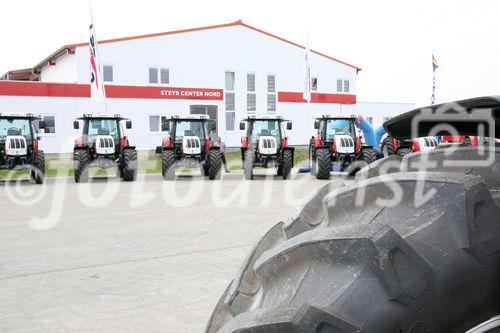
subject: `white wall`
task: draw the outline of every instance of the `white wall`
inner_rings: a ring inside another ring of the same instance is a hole
[[[48,82],[61,83],[77,83],[77,60],[74,55],[69,55],[67,54],[60,57],[56,60],[54,65],[47,65],[42,68],[40,76],[40,81]]]

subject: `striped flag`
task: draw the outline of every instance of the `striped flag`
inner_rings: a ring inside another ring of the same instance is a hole
[[[97,46],[97,41],[93,19],[91,1],[89,0],[90,14],[90,25],[89,30],[90,36],[89,40],[90,60],[90,68],[91,72],[90,75],[91,97],[91,102],[96,103],[105,102],[105,94],[101,72],[99,61]]]
[[[309,104],[311,101],[311,96],[312,84],[311,77],[310,58],[309,41],[309,37],[307,33],[307,42],[305,50],[304,65],[304,80],[303,99],[307,101]]]

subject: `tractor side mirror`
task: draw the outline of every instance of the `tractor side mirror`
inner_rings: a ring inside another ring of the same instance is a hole
[[[287,122],[286,129],[288,130],[292,130],[292,122]]]
[[[44,120],[41,120],[39,123],[39,129],[44,129],[46,128],[46,124]]]
[[[129,120],[127,120],[126,123],[126,129],[131,129],[132,127],[132,122]]]
[[[315,120],[314,125],[314,129],[319,129],[320,127],[320,121],[319,120]]]
[[[164,131],[169,132],[170,130],[170,123],[169,121],[166,121],[162,122],[162,131]]]
[[[240,130],[245,130],[245,122],[240,122],[239,127]]]
[[[76,130],[80,129],[79,128],[79,121],[75,120],[73,123],[73,128]]]

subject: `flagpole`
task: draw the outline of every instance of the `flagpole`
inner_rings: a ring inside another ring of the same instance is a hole
[[[312,86],[311,77],[310,60],[309,39],[309,33],[307,30],[306,37],[306,43],[304,61],[304,72],[303,93],[303,99],[308,103],[312,102],[311,101],[311,94]]]

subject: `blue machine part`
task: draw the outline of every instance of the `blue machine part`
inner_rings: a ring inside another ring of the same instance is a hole
[[[366,144],[375,148],[376,149],[378,149],[378,144],[376,139],[375,132],[373,128],[369,122],[360,115],[359,114],[356,124],[363,132],[363,136]]]

